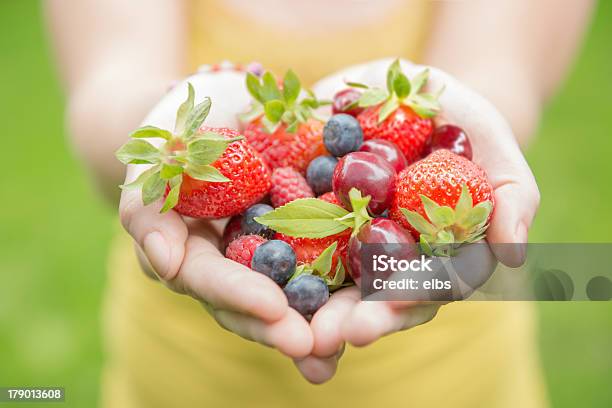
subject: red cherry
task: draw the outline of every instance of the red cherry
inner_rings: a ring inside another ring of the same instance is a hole
[[[372,139],[364,142],[358,151],[370,152],[380,156],[386,160],[396,171],[398,173],[405,168],[408,164],[407,160],[404,155],[395,144],[389,141],[381,139]]]
[[[359,90],[352,88],[347,88],[336,93],[333,98],[332,109],[333,114],[341,113],[345,113],[355,117],[365,109],[356,105],[356,101],[360,98],[361,94]],[[349,107],[352,103],[353,107]]]
[[[364,197],[370,195],[371,199],[368,208],[373,215],[379,215],[385,211],[391,204],[395,188],[396,173],[393,167],[381,157],[373,153],[365,152],[354,152],[346,155],[339,161],[335,168],[332,180],[333,191],[340,202],[350,208],[349,192],[353,187],[358,189]]]
[[[419,252],[414,239],[411,234],[394,221],[386,218],[376,218],[362,227],[357,235],[352,237],[349,242],[348,249],[348,270],[350,275],[358,286],[361,284],[362,266],[361,252],[364,244],[389,244],[394,243],[403,245],[391,245],[379,248],[385,251],[385,255],[392,256],[398,259],[403,259],[410,260],[419,257]],[[389,275],[380,277],[387,279]]]
[[[424,150],[423,156],[426,156],[435,150],[446,149],[454,153],[465,157],[470,160],[472,159],[472,148],[467,133],[459,127],[452,125],[444,125],[435,129]]]

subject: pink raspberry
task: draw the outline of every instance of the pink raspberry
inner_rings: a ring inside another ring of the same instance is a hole
[[[258,235],[245,235],[237,238],[229,244],[226,250],[226,257],[234,261],[242,264],[250,268],[251,266],[251,260],[257,247],[267,241],[266,239]]]
[[[303,176],[292,167],[283,167],[274,169],[271,179],[272,185],[270,191],[270,198],[273,206],[278,207],[299,198],[307,198],[314,197],[314,193]]]

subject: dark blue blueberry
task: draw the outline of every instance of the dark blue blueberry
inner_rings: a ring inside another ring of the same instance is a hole
[[[255,234],[263,236],[269,239],[275,233],[266,226],[258,223],[253,218],[261,216],[273,210],[272,206],[265,204],[255,204],[246,210],[242,219],[241,224],[241,228],[244,235]]]
[[[350,115],[341,113],[332,116],[325,125],[323,132],[323,137],[324,143],[328,151],[333,155],[337,157],[341,157],[351,152],[357,151],[364,141],[362,129],[357,119]]]
[[[316,195],[320,195],[330,191],[332,191],[332,178],[334,170],[338,161],[335,157],[329,156],[319,156],[311,161],[307,169],[306,176],[308,183]]]
[[[329,291],[327,286],[323,279],[317,276],[311,275],[300,275],[285,286],[284,291],[288,299],[288,304],[302,315],[307,318],[311,316],[329,300]]]
[[[269,277],[281,286],[285,284],[293,274],[296,268],[296,255],[290,245],[283,241],[279,240],[270,240],[257,247],[253,255],[251,262],[251,268],[256,271],[261,273]]]

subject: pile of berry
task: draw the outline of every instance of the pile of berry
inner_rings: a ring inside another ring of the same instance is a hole
[[[202,126],[211,105],[209,98],[195,106],[193,89],[190,84],[188,98],[178,109],[176,126],[173,132],[149,126],[135,130],[130,141],[116,153],[122,163],[151,164],[139,178],[122,188],[141,188],[145,205],[164,198],[163,211],[174,210],[186,216],[201,218],[231,217],[224,231],[222,244],[226,257],[269,277],[284,289],[291,306],[308,318],[328,300],[331,291],[353,283],[360,284],[361,268],[360,252],[364,243],[403,243],[395,257],[410,258],[420,256],[419,250],[428,255],[448,256],[461,244],[474,242],[483,238],[493,210],[493,191],[484,171],[473,162],[469,138],[461,128],[449,124],[435,128],[433,119],[440,110],[438,94],[424,92],[429,74],[426,70],[409,80],[396,60],[388,69],[386,90],[351,82],[333,97],[331,116],[326,122],[318,116],[317,109],[326,104],[309,91],[303,91],[296,75],[290,70],[280,82],[268,71],[260,77],[247,73],[246,86],[253,98],[250,110],[242,115],[243,131]],[[166,144],[157,149],[144,138],[163,138]]]

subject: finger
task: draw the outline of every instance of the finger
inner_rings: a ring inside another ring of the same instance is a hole
[[[157,276],[164,280],[170,280],[175,277],[183,260],[185,249],[185,244],[188,234],[187,228],[180,215],[172,211],[160,214],[161,202],[151,204],[147,206],[143,206],[140,189],[122,190],[119,210],[120,218],[122,225],[140,247]],[[141,168],[130,166],[128,172],[127,183],[136,178],[137,174]]]
[[[284,317],[288,309],[287,299],[280,287],[268,277],[224,257],[210,240],[200,236],[195,231],[189,237],[186,243],[185,259],[175,279],[170,284],[172,288],[180,292],[186,293],[197,299],[203,300],[209,303],[216,309],[230,310],[256,317],[269,322],[275,321]]]
[[[338,353],[330,357],[326,358],[311,356],[309,356],[303,359],[295,359],[294,363],[304,378],[312,384],[321,384],[330,380],[336,374],[338,363],[341,353]]]
[[[270,347],[276,348],[282,353],[292,358],[304,358],[309,355],[312,349],[313,342],[312,333],[306,320],[293,309],[289,309],[283,318],[272,323],[268,323],[258,319],[236,312],[225,310],[213,310],[213,316],[222,327],[248,340],[254,341]]]
[[[313,356],[327,358],[336,354],[343,347],[344,341],[340,328],[342,323],[348,316],[355,305],[360,299],[360,290],[355,286],[343,289],[332,294],[328,302],[320,309],[316,312],[311,321],[311,327],[314,339]]]
[[[392,308],[384,302],[361,302],[356,305],[348,319],[343,323],[342,328],[343,337],[352,345],[360,347],[368,345],[382,337],[401,330],[405,330],[430,321],[436,314],[440,306],[436,304],[418,306],[402,310]]]

